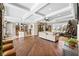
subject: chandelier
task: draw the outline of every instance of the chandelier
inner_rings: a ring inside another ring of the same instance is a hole
[[[49,20],[46,16],[44,19],[45,21],[49,21]]]

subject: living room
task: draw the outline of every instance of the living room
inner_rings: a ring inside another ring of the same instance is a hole
[[[77,3],[37,3],[39,4],[35,3],[3,3],[4,7],[3,12],[2,10],[3,14],[3,27],[2,25],[3,30],[2,34],[3,50],[2,55],[5,56],[11,56],[9,55],[14,56],[77,56],[78,54],[78,46],[77,42],[78,44],[77,37],[77,23],[78,25],[77,16]]]

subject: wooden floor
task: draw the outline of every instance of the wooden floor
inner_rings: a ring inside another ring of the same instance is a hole
[[[33,37],[19,38],[15,39],[13,42],[16,53],[17,56],[61,56],[63,54],[61,46],[59,46],[59,43],[56,43],[49,41],[46,40],[38,37],[37,36],[33,36]]]

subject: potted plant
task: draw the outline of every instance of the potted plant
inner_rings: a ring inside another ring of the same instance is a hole
[[[77,40],[73,38],[71,38],[66,41],[64,42],[71,48],[75,48],[77,43]]]

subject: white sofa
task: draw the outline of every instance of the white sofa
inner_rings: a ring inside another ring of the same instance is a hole
[[[39,32],[39,37],[43,38],[47,40],[53,41],[57,41],[55,39],[55,34],[54,36],[53,32]]]

